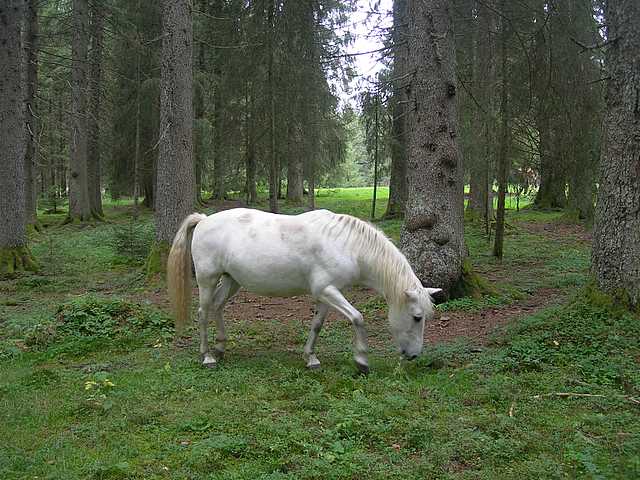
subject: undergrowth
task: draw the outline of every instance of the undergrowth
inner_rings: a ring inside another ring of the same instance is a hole
[[[58,306],[55,316],[47,321],[33,325],[25,332],[24,341],[26,345],[33,348],[44,349],[56,342],[60,342],[73,338],[106,338],[125,337],[135,334],[155,333],[169,339],[173,334],[173,326],[169,316],[165,313],[151,307],[142,305],[119,299],[109,298],[102,298],[89,294],[76,298]]]

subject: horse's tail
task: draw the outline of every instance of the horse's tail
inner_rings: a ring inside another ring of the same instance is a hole
[[[167,266],[167,288],[175,319],[175,325],[176,333],[182,332],[189,316],[191,301],[191,246],[193,231],[194,227],[202,220],[206,218],[205,214],[193,213],[185,218],[178,230],[176,234],[168,257]]]

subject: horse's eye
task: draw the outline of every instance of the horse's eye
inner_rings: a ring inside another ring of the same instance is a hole
[[[422,320],[422,316],[413,316],[414,321],[416,322],[420,322]]]

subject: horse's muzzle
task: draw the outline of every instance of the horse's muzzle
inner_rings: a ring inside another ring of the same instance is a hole
[[[402,356],[407,360],[410,361],[414,360],[419,356],[416,354],[410,355],[403,349],[401,352]]]

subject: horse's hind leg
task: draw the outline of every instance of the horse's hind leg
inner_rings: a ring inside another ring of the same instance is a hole
[[[227,301],[236,294],[240,286],[231,276],[224,274],[215,292],[213,302],[213,312],[216,323],[217,331],[215,348],[216,356],[220,359],[224,356],[226,341],[227,340],[223,316],[223,310]]]
[[[315,315],[314,316],[311,325],[309,337],[304,348],[304,352],[307,362],[307,368],[316,369],[320,367],[320,363],[315,354],[315,345],[319,334],[321,330],[329,308],[327,304],[321,302],[317,302]]]
[[[207,282],[207,286],[199,282],[199,302],[200,304],[198,312],[199,331],[200,337],[200,353],[202,358],[203,366],[208,367],[216,367],[216,359],[209,353],[208,336],[208,318],[212,309],[214,296],[216,289],[217,277],[215,282]]]

